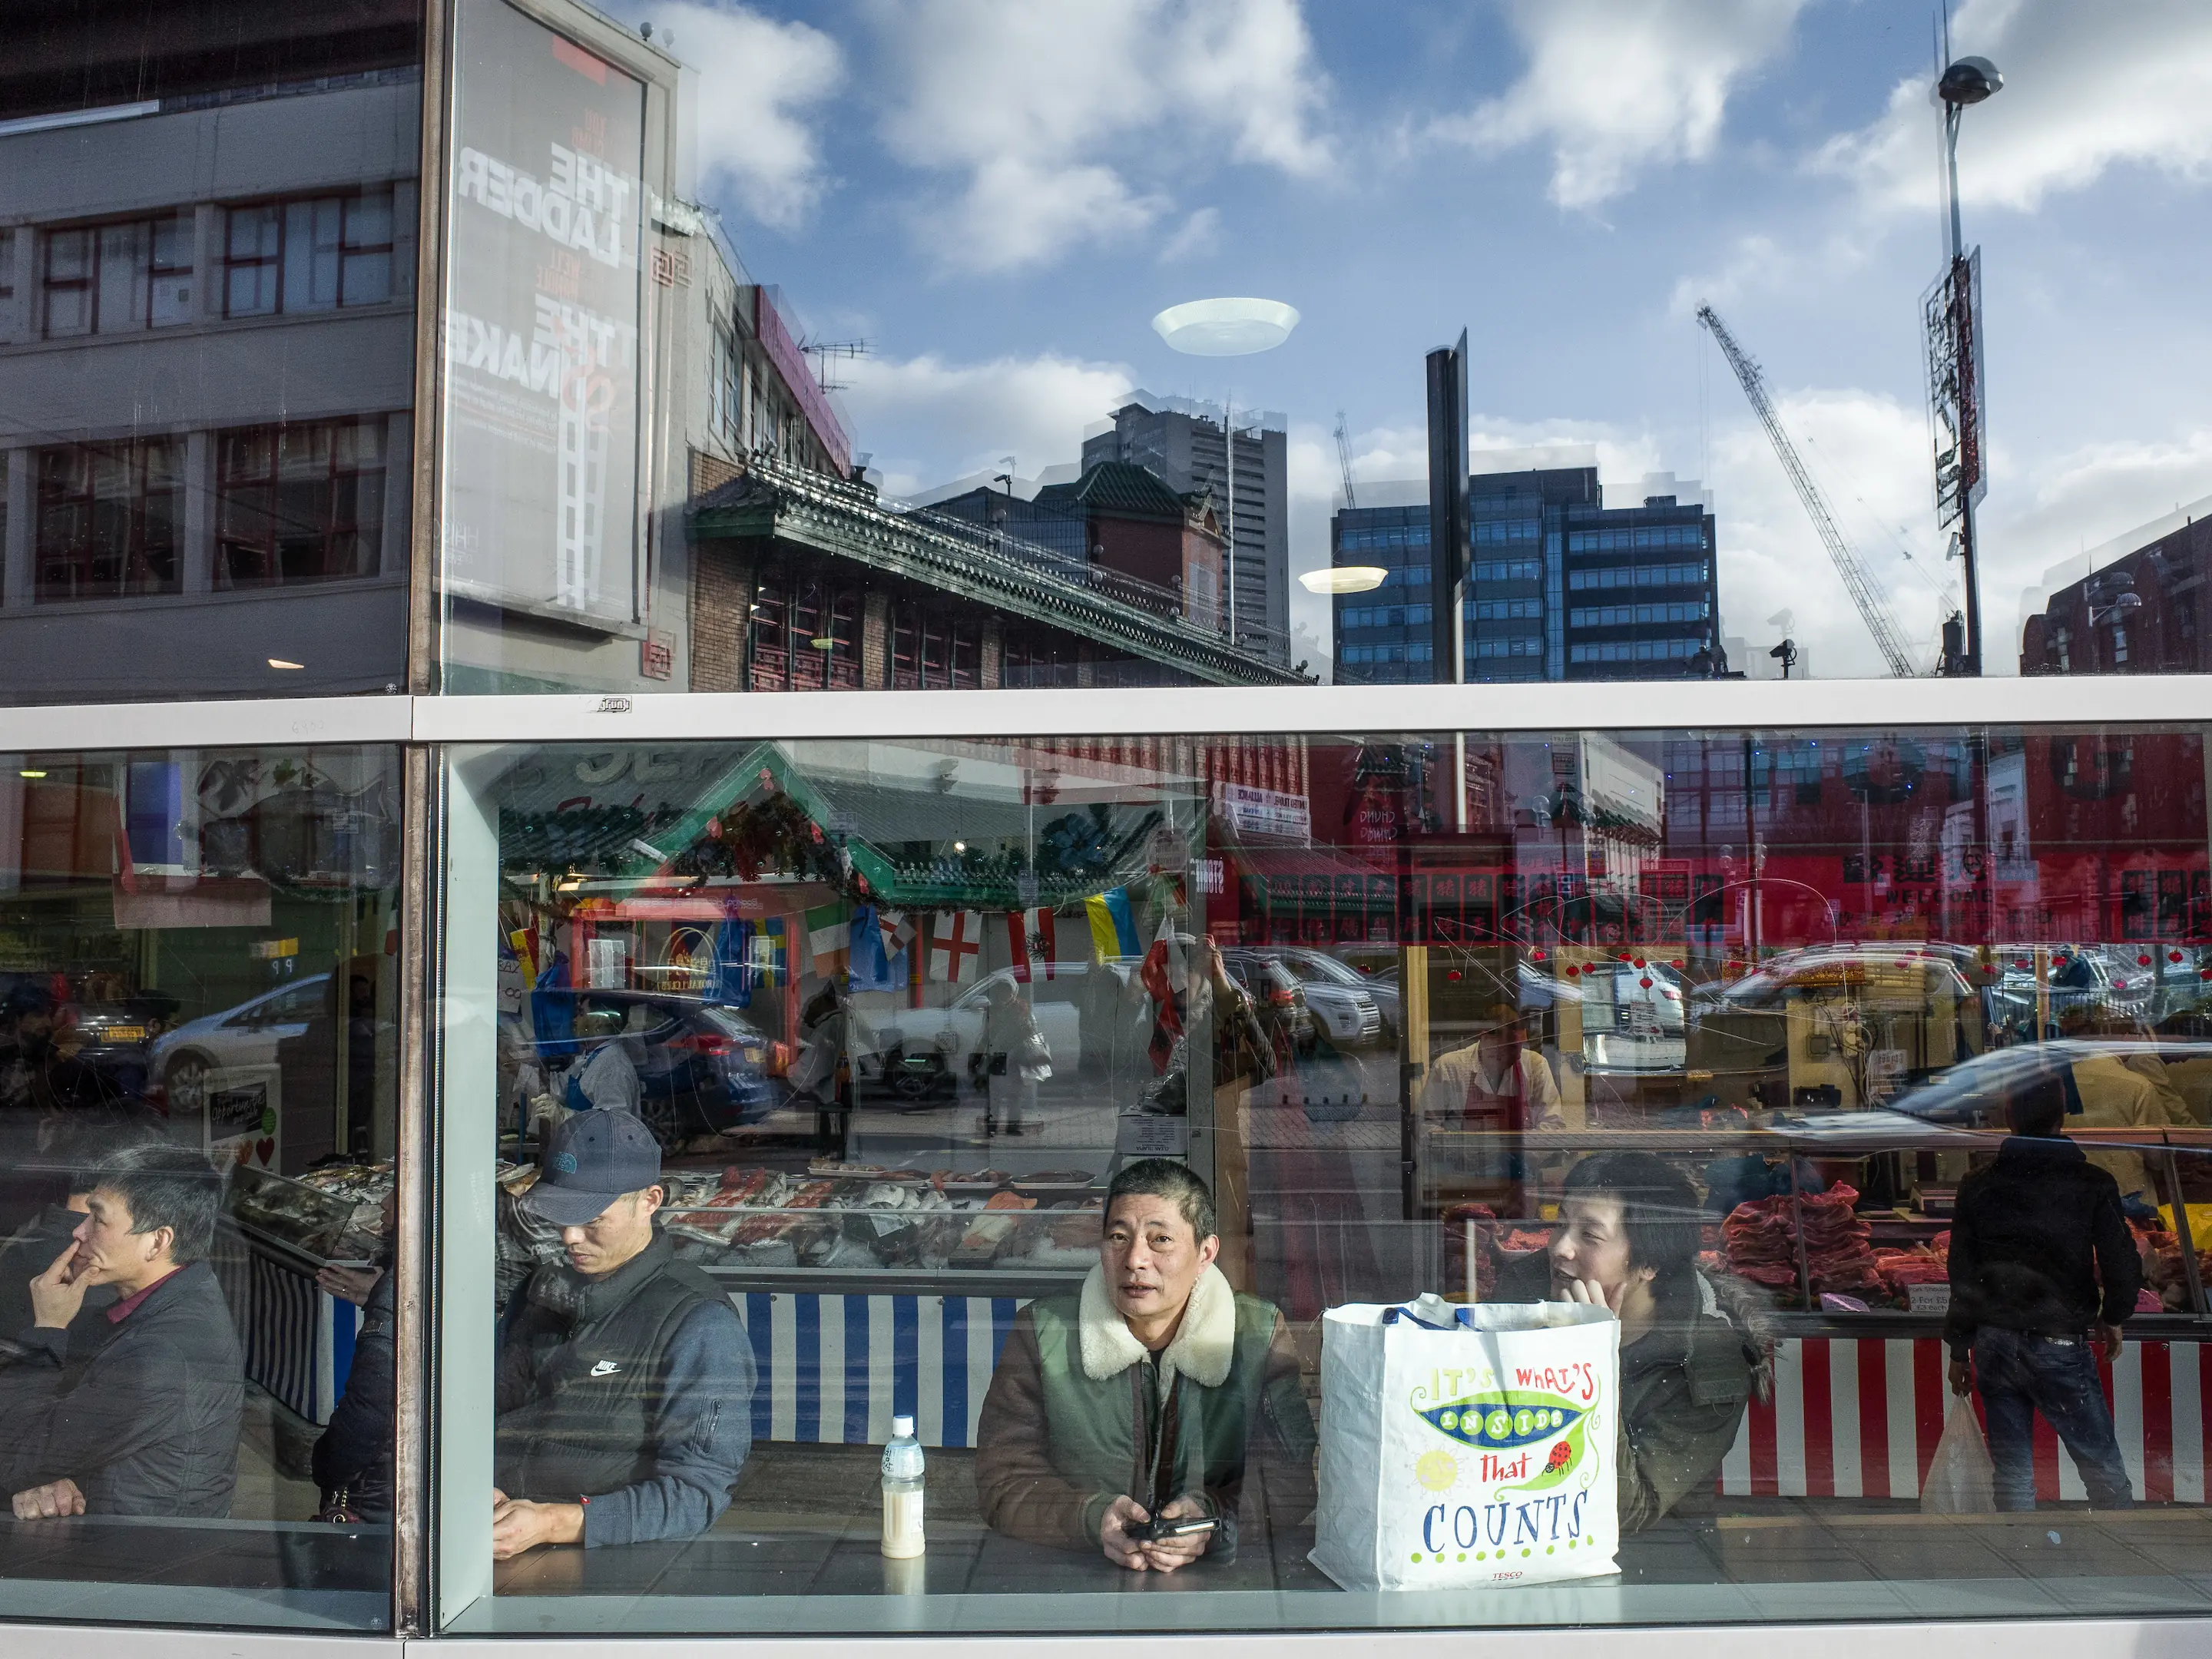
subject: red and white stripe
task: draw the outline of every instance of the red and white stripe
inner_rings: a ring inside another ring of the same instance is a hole
[[[1939,1339],[1808,1338],[1786,1340],[1777,1346],[1773,1400],[1753,1404],[1722,1468],[1718,1489],[1724,1495],[1917,1499],[1941,1433],[1948,1400],[1946,1350]],[[2208,1491],[2207,1445],[2212,1443],[2212,1377],[2195,1342],[2130,1342],[2104,1375],[2118,1442],[2139,1501],[2203,1503]],[[2038,1494],[2045,1500],[2085,1497],[2078,1474],[2047,1424],[2038,1419],[2033,1443]]]

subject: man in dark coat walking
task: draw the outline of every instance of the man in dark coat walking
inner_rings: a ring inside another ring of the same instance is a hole
[[[2040,1411],[2073,1455],[2094,1508],[2128,1508],[2133,1494],[2090,1342],[2092,1327],[2109,1361],[2119,1356],[2123,1322],[2135,1309],[2142,1265],[2121,1209],[2118,1182],[2062,1133],[2067,1103],[2063,1079],[2049,1073],[2008,1103],[2011,1128],[1992,1164],[1967,1176],[1958,1190],[1948,1259],[1951,1299],[1944,1334],[1951,1347],[1950,1385],[1959,1395],[1978,1387],[1983,1401],[1998,1509],[2033,1510],[2033,1422]]]

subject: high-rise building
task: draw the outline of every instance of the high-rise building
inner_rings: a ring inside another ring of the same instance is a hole
[[[1476,474],[1470,481],[1470,544],[1462,608],[1465,680],[1488,683],[1618,678],[1703,678],[1726,670],[1716,630],[1718,609],[1713,517],[1698,501],[1679,494],[1649,494],[1638,507],[1606,507],[1595,465]],[[1363,485],[1369,505],[1339,510],[1332,522],[1332,563],[1381,567],[1387,574],[1376,589],[1336,598],[1334,636],[1337,678],[1343,682],[1396,683],[1431,681],[1432,600],[1429,565],[1429,515],[1424,485]]]
[[[1249,653],[1280,664],[1290,660],[1288,599],[1288,518],[1285,417],[1279,412],[1237,409],[1231,418],[1235,428],[1234,550],[1224,611],[1233,609],[1236,633]],[[1112,415],[1110,424],[1085,436],[1080,462],[1085,473],[1109,462],[1127,462],[1149,471],[1178,495],[1205,491],[1213,496],[1215,512],[1226,522],[1232,515],[1221,406],[1139,392]]]

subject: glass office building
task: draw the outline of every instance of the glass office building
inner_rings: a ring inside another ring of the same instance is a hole
[[[1340,1652],[1608,1642],[2185,1653],[2212,1630],[2212,833],[2197,587],[2207,513],[2197,151],[2130,88],[2155,71],[2181,110],[2212,99],[2197,19],[2063,4],[1960,12],[1947,73],[1850,9],[1654,15],[1616,54],[1540,8],[1454,18],[1176,3],[1121,15],[462,0],[276,9],[217,1],[185,11],[13,7],[0,84],[0,1626],[27,1651],[379,1650],[1190,1639]],[[1463,538],[1437,558],[1423,453],[1440,444]]]

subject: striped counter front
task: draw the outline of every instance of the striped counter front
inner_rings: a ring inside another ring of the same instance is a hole
[[[1719,1490],[1725,1495],[1916,1499],[1939,1442],[1949,1400],[1947,1349],[1940,1339],[1808,1338],[1785,1340],[1777,1346],[1773,1400],[1754,1403],[1723,1465]],[[2203,1503],[2207,1491],[2206,1449],[2212,1442],[2212,1401],[2199,1344],[2185,1341],[2129,1341],[2116,1363],[2100,1367],[2120,1445],[2139,1501]],[[2033,1443],[2038,1496],[2045,1500],[2086,1498],[2080,1477],[2046,1422],[2038,1416]]]

